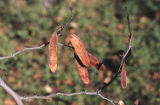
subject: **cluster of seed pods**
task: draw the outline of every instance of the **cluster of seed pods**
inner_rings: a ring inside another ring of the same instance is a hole
[[[97,69],[97,70],[104,71],[106,68],[104,64],[97,58],[87,51],[84,45],[78,36],[74,34],[70,34],[69,36],[68,34],[69,40],[69,42],[72,47],[72,50],[74,54],[76,66],[77,66],[78,72],[81,79],[86,86],[88,86],[90,82],[89,75],[87,68],[88,67],[90,66]],[[57,45],[58,39],[57,34],[58,33],[54,32],[51,37],[50,39],[49,48],[48,46],[49,51],[48,62],[50,68],[52,72],[55,72],[57,69]],[[125,67],[125,63],[122,68],[121,77],[122,77],[121,81],[122,88],[125,88],[126,86],[126,73],[124,67]]]

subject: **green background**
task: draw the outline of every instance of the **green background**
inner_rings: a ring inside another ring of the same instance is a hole
[[[51,37],[52,32],[56,31],[61,26],[69,19],[70,15],[69,7],[73,7],[73,20],[65,30],[59,40],[60,43],[67,43],[66,37],[70,31],[74,32],[79,36],[89,52],[104,62],[107,68],[105,72],[99,72],[97,70],[90,67],[88,70],[90,74],[91,84],[87,87],[84,86],[79,76],[75,65],[74,56],[70,48],[58,46],[58,68],[57,72],[53,73],[50,71],[47,63],[48,53],[47,47],[40,50],[24,52],[11,59],[1,60],[0,63],[0,75],[5,81],[11,87],[20,95],[27,96],[38,94],[39,95],[47,95],[51,92],[61,92],[68,93],[81,91],[85,89],[89,91],[94,91],[103,85],[103,81],[107,77],[106,72],[107,71],[111,70],[114,74],[118,68],[120,60],[118,57],[118,52],[122,50],[126,50],[128,45],[128,29],[125,8],[126,5],[130,14],[130,18],[133,32],[132,49],[132,54],[126,66],[128,85],[126,89],[121,89],[120,76],[109,86],[102,91],[103,95],[112,100],[116,103],[120,100],[124,100],[127,105],[133,105],[136,99],[138,99],[142,105],[159,105],[160,101],[160,88],[158,88],[160,83],[160,6],[160,0],[82,0],[0,0],[0,56],[7,56],[26,47],[33,47],[41,45]],[[106,105],[110,105],[110,103],[105,101],[98,97],[94,96],[90,96],[80,95],[81,96],[67,97],[54,97],[53,100],[34,100],[30,102],[25,102],[25,105]],[[0,105],[8,105],[7,101],[14,104],[11,97],[0,87]]]

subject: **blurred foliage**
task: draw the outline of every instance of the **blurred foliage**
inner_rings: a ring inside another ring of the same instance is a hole
[[[127,49],[128,37],[128,29],[126,17],[126,13],[123,7],[127,6],[129,10],[134,37],[132,42],[133,46],[132,54],[126,67],[128,79],[128,85],[126,89],[122,89],[120,85],[120,77],[103,91],[104,95],[117,103],[120,99],[125,100],[127,105],[132,105],[137,98],[142,105],[158,105],[160,102],[160,88],[158,88],[160,83],[160,15],[160,0],[88,0],[90,1],[84,0],[0,0],[0,56],[7,56],[26,47],[31,47],[38,46],[47,41],[50,37],[52,32],[65,23],[70,16],[69,6],[72,6],[74,17],[68,28],[63,32],[63,36],[59,37],[59,42],[66,43],[67,41],[66,37],[69,31],[75,32],[81,39],[84,43],[88,51],[103,61],[107,67],[107,71],[111,70],[114,74],[117,69],[120,60],[117,55],[119,51]],[[73,54],[69,48],[58,46],[58,69],[56,73],[51,73],[48,66],[47,61],[48,51],[47,47],[40,50],[25,52],[11,59],[1,60],[0,63],[0,76],[18,93],[25,96],[37,94],[40,95],[46,95],[52,92],[57,92],[59,91],[67,93],[85,90],[94,91],[99,87],[103,85],[103,80],[107,77],[106,72],[99,72],[93,68],[89,68],[91,83],[89,87],[84,87],[82,82],[79,77],[75,63]],[[53,100],[35,100],[24,104],[26,105],[99,105],[110,104],[99,98],[94,96],[83,96],[67,97],[54,97]],[[0,87],[0,105],[8,105],[7,102],[15,104],[11,97]]]

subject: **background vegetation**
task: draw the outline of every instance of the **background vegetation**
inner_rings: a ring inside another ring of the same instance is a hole
[[[158,0],[87,0],[15,0],[0,0],[0,56],[6,56],[20,50],[25,47],[32,47],[41,45],[49,39],[53,31],[55,31],[59,26],[64,24],[70,16],[69,7],[72,7],[74,16],[73,20],[69,26],[69,30],[76,33],[84,43],[88,51],[103,61],[107,67],[107,71],[111,70],[113,73],[117,70],[117,66],[120,60],[117,55],[121,50],[127,50],[128,32],[126,16],[124,6],[128,6],[129,12],[131,15],[131,22],[134,36],[133,41],[133,51],[129,61],[126,67],[128,79],[128,85],[126,89],[122,89],[120,85],[120,78],[119,78],[103,91],[104,95],[117,103],[120,99],[125,100],[127,105],[132,105],[137,98],[142,105],[158,105],[160,102],[160,88],[158,88],[160,83],[160,9],[159,7],[160,1]],[[47,63],[48,50],[46,46],[43,50],[25,52],[11,59],[4,60],[0,61],[0,76],[18,93],[25,96],[37,94],[40,95],[46,95],[52,92],[56,92],[60,91],[66,93],[79,91],[86,89],[90,91],[94,91],[99,87],[103,85],[103,82],[106,77],[106,72],[99,72],[93,68],[89,68],[91,83],[89,87],[84,87],[82,82],[79,77],[75,63],[73,54],[68,47],[58,47],[58,69],[56,73],[51,73]],[[87,96],[77,96],[73,97],[56,97],[51,100],[36,100],[24,104],[27,105],[99,105],[110,104],[97,97]],[[0,105],[8,105],[7,102],[14,103],[11,97],[0,87]],[[59,38],[59,42],[66,43],[67,41],[66,37],[68,33],[68,29],[63,32],[63,36]]]

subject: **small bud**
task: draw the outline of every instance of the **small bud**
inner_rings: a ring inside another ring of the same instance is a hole
[[[121,99],[118,103],[118,105],[125,105],[125,104]]]

